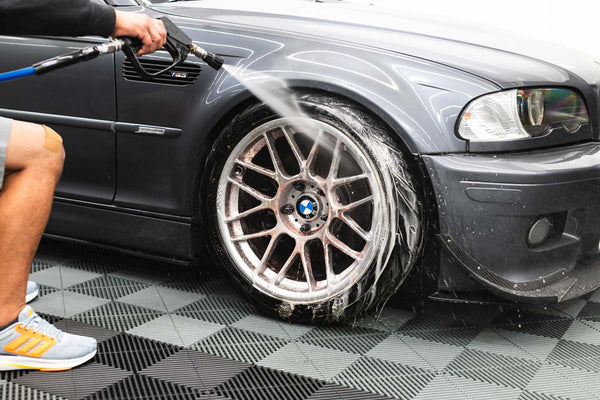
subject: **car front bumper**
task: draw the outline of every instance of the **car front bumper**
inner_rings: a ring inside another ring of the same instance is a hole
[[[506,298],[519,301],[557,302],[580,296],[600,287],[600,143],[585,143],[564,148],[505,154],[428,155],[423,158],[431,178],[436,198],[439,217],[439,239],[442,250],[438,286],[441,291],[473,291],[482,286]],[[546,239],[532,245],[531,238],[543,239],[543,225],[549,226],[547,222],[551,224]],[[545,219],[542,225],[535,223]]]

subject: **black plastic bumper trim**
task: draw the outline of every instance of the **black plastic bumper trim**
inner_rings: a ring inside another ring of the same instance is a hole
[[[560,302],[576,283],[577,279],[568,277],[566,270],[561,269],[539,279],[523,282],[514,282],[502,277],[481,264],[460,248],[452,239],[449,235],[436,235],[443,250],[449,255],[462,267],[468,272],[469,276],[492,291],[515,300],[527,300]]]

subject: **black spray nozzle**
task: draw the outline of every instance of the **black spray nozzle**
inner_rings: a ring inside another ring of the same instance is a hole
[[[216,54],[209,52],[204,49],[194,45],[192,45],[190,51],[195,55],[200,58],[204,61],[210,66],[216,70],[220,69],[224,63],[224,59]]]

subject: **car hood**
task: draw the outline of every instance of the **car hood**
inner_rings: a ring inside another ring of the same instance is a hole
[[[245,29],[254,29],[281,34],[305,35],[316,39],[327,38],[357,45],[387,50],[433,61],[466,71],[494,82],[502,87],[510,87],[551,83],[556,84],[572,81],[574,74],[595,87],[600,83],[600,64],[588,55],[546,42],[522,37],[513,33],[475,23],[452,23],[441,17],[429,17],[426,13],[402,12],[396,8],[339,2],[328,2],[318,3],[299,0],[231,0],[204,0],[155,5],[151,8],[160,12],[224,24]]]

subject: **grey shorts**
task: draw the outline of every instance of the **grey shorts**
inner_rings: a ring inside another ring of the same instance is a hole
[[[5,170],[6,152],[9,138],[12,127],[13,120],[5,118],[0,116],[0,190],[2,187]]]

